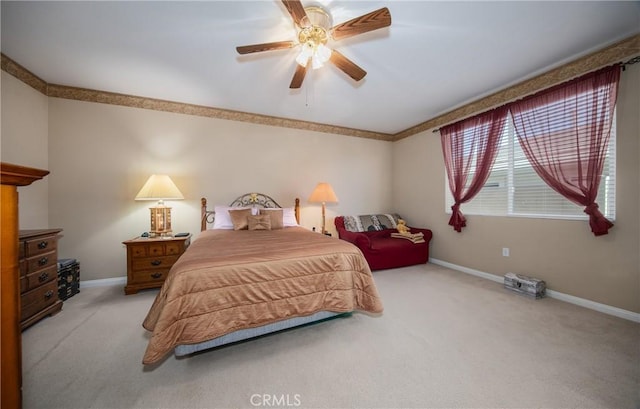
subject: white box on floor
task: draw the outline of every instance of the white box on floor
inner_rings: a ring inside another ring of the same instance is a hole
[[[546,291],[546,285],[545,281],[519,274],[511,273],[507,273],[504,277],[504,287],[512,291],[537,299],[545,297]]]

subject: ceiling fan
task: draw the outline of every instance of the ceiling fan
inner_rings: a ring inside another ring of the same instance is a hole
[[[295,89],[300,88],[310,64],[314,69],[321,67],[325,62],[329,61],[356,81],[361,80],[366,75],[365,71],[338,51],[330,49],[326,45],[330,38],[336,41],[389,26],[391,22],[391,16],[389,10],[385,7],[350,20],[332,27],[331,17],[328,12],[319,6],[304,7],[299,0],[281,0],[291,16],[298,30],[298,36],[297,41],[282,41],[235,47],[239,54],[245,54],[291,48],[299,45],[302,49],[296,59],[298,64],[289,88]]]

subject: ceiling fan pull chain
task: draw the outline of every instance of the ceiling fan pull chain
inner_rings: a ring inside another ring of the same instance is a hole
[[[314,92],[314,75],[316,75],[312,72],[315,70],[310,70],[307,81],[306,80],[305,91],[305,105],[308,109],[309,108],[313,105],[315,93]]]

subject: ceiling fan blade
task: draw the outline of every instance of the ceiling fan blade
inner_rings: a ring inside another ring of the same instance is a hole
[[[293,89],[297,89],[300,88],[305,77],[307,68],[297,64],[296,65],[296,70],[293,77],[289,88]],[[307,66],[308,67],[309,63]]]
[[[247,54],[251,53],[267,51],[283,49],[291,48],[297,45],[294,41],[281,41],[279,42],[275,42],[243,46],[239,46],[235,48],[239,54]]]
[[[330,61],[349,76],[356,81],[361,80],[368,73],[361,68],[346,57],[340,53],[335,50],[333,50],[331,54]]]
[[[361,16],[335,26],[332,29],[332,36],[334,40],[339,40],[392,25],[391,24],[391,16],[388,8],[385,7]]]
[[[300,0],[282,0],[282,2],[291,16],[293,20],[297,26],[302,26],[302,20],[308,17],[307,15],[302,4],[301,4]]]

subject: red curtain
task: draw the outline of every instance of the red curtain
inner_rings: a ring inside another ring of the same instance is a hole
[[[603,164],[607,151],[616,100],[621,67],[616,65],[586,75],[543,91],[509,105],[514,121],[516,133],[520,144],[527,158],[536,172],[550,187],[569,200],[579,205],[585,206],[585,213],[589,214],[591,230],[597,236],[606,234],[613,224],[603,216],[598,207],[596,199],[601,179]]]
[[[441,139],[445,165],[447,173],[449,186],[455,203],[452,207],[452,214],[449,223],[457,232],[461,232],[462,228],[466,226],[466,219],[460,209],[460,205],[472,199],[483,187],[489,175],[495,159],[506,122],[508,111],[506,107],[502,107],[444,127],[440,129]],[[472,175],[471,181],[467,183],[470,175]]]

